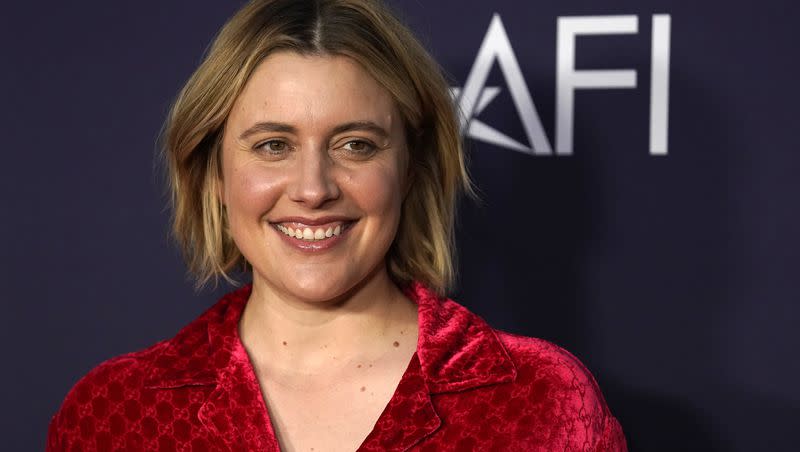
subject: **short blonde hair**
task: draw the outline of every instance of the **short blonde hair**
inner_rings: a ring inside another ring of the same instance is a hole
[[[460,193],[473,193],[466,169],[457,113],[441,69],[407,28],[378,0],[253,0],[246,4],[224,25],[210,47],[204,60],[190,78],[175,100],[163,129],[162,146],[168,174],[173,216],[173,233],[199,286],[221,276],[228,279],[231,270],[246,262],[227,231],[226,216],[218,196],[221,177],[221,140],[225,124],[233,104],[256,67],[266,56],[277,51],[291,51],[306,55],[342,55],[354,59],[392,95],[403,117],[411,165],[412,183],[402,206],[399,229],[386,257],[389,274],[400,287],[417,280],[443,295],[455,278],[454,221],[457,200]]]

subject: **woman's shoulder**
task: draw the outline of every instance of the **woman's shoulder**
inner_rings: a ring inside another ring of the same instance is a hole
[[[516,382],[520,384],[533,384],[552,392],[557,392],[566,396],[583,398],[582,403],[592,405],[593,411],[606,411],[606,403],[597,382],[593,375],[585,365],[574,355],[565,349],[547,340],[515,334],[495,329],[495,333],[509,355],[517,371]]]
[[[580,420],[565,427],[586,429],[587,437],[594,437],[598,446],[597,450],[625,450],[625,440],[620,424],[610,411],[602,392],[594,376],[584,364],[574,355],[565,349],[549,341],[539,338],[524,336],[494,329],[495,334],[507,351],[516,369],[515,385],[527,387],[530,396],[529,400],[539,413],[551,413],[554,418]]]
[[[496,329],[492,329],[519,370],[529,370],[535,367],[540,375],[544,373],[554,376],[570,384],[579,383],[583,385],[596,387],[597,383],[588,368],[572,353],[550,341],[544,339],[516,334]]]
[[[207,351],[209,336],[209,325],[219,323],[229,307],[245,295],[248,287],[228,293],[190,322],[186,324],[172,337],[158,341],[145,348],[135,351],[118,355],[105,360],[98,364],[76,382],[67,395],[67,399],[71,396],[98,385],[107,385],[113,382],[123,382],[128,386],[143,385],[148,376],[144,374],[151,368],[164,366],[171,363],[163,362],[173,357],[172,352],[180,354],[182,358],[191,358],[193,354],[201,354]],[[165,351],[169,351],[171,356],[165,356]]]
[[[201,357],[208,345],[208,324],[223,313],[229,302],[223,298],[178,331],[175,336],[154,343],[146,348],[112,357],[99,363],[76,381],[66,394],[59,408],[50,421],[47,440],[48,450],[60,450],[64,444],[101,434],[98,425],[124,425],[144,417],[145,407],[156,404],[151,392],[145,390],[154,372],[165,367],[176,366],[193,367],[192,358],[196,355]],[[183,361],[179,363],[172,362],[179,359]]]
[[[142,349],[122,354],[106,359],[93,367],[76,382],[68,392],[65,398],[65,402],[73,398],[83,400],[98,391],[94,388],[111,386],[112,391],[116,384],[132,385],[145,378],[144,374],[164,348],[168,346],[173,339],[164,339]]]
[[[49,424],[47,439],[47,450],[61,450],[63,445],[80,436],[93,436],[96,424],[108,420],[108,414],[118,411],[114,407],[130,400],[128,392],[133,388],[140,386],[155,357],[168,345],[169,340],[162,340],[144,349],[119,355],[103,361],[81,377],[66,394],[59,409],[52,417]],[[129,404],[125,408],[132,413],[138,408]]]
[[[207,324],[212,317],[225,307],[224,299],[215,304],[182,328],[172,337],[158,341],[145,348],[115,356],[100,362],[78,380],[66,395],[64,404],[74,399],[82,400],[91,394],[105,391],[98,391],[97,388],[107,386],[111,396],[119,384],[128,387],[136,387],[141,386],[146,382],[148,371],[169,357],[163,356],[166,349],[194,349],[199,348],[207,342]]]

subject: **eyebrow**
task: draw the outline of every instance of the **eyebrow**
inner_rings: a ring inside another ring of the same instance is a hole
[[[338,125],[330,133],[331,137],[344,132],[353,131],[364,131],[373,133],[384,139],[389,138],[389,133],[383,127],[372,121],[365,120],[363,121],[354,121]],[[298,130],[290,124],[274,122],[258,122],[246,130],[240,135],[239,139],[244,140],[255,134],[265,132],[280,132],[296,134]]]

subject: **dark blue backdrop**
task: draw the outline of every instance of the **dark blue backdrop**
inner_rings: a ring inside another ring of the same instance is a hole
[[[576,37],[576,69],[635,69],[636,89],[577,90],[574,105],[574,138],[571,156],[536,156],[470,137],[471,171],[482,192],[483,205],[464,204],[460,218],[461,281],[453,296],[499,328],[548,339],[570,349],[594,372],[634,451],[717,451],[794,450],[800,407],[797,321],[800,317],[798,177],[799,167],[796,110],[800,100],[796,21],[800,14],[799,3],[779,0],[690,2],[642,0],[592,1],[397,1],[393,3],[445,67],[457,87],[465,84],[495,12],[500,17],[548,141],[555,146],[557,90],[558,16],[634,15],[638,33]],[[222,290],[195,293],[170,242],[162,187],[154,166],[155,140],[171,99],[199,62],[206,46],[240,1],[92,2],[13,2],[1,14],[3,129],[2,221],[3,393],[3,450],[42,450],[48,421],[76,380],[104,359],[144,347],[171,335],[213,302]],[[655,157],[649,152],[652,15],[670,15],[668,154]],[[470,117],[527,146],[528,138],[506,73],[493,63],[485,85],[499,88],[494,99]]]

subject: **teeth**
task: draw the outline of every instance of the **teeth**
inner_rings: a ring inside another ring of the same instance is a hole
[[[289,236],[308,241],[324,240],[324,239],[340,235],[342,231],[342,225],[338,225],[334,227],[328,227],[327,229],[319,228],[312,230],[311,228],[295,229],[288,227],[278,224],[280,225],[276,225],[277,229]]]

